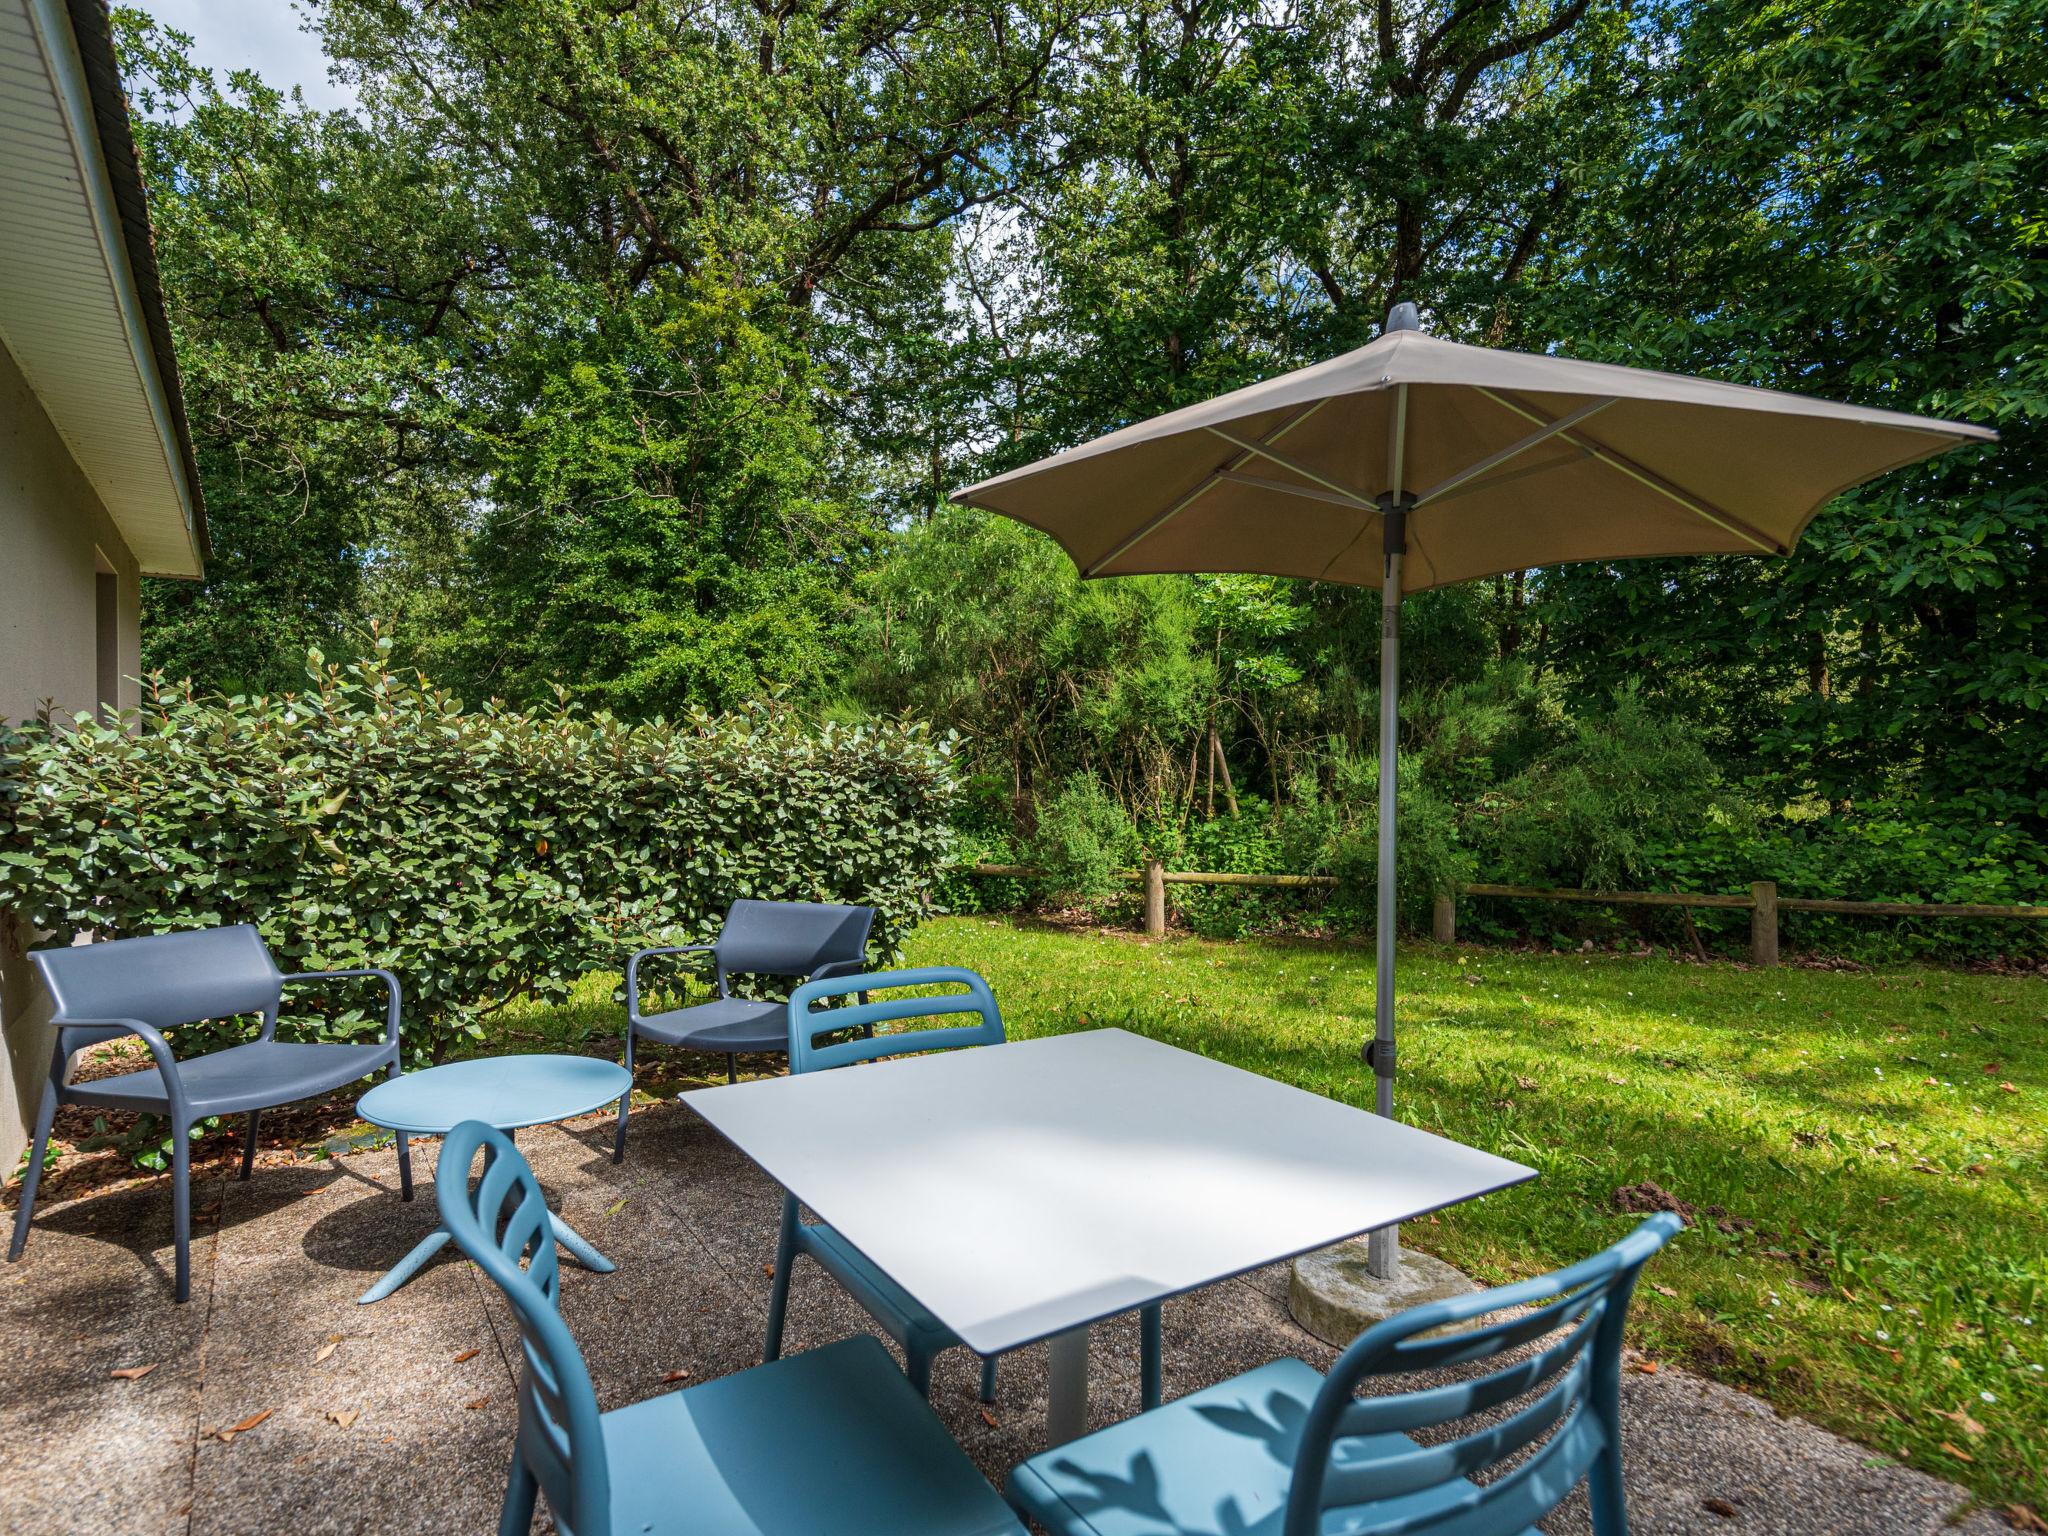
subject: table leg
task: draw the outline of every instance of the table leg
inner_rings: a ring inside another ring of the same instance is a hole
[[[439,1228],[430,1234],[358,1299],[358,1305],[372,1304],[387,1298],[416,1275],[452,1237],[445,1228]],[[600,1274],[615,1271],[615,1265],[551,1211],[549,1217],[554,1239],[586,1269]]]
[[[443,1228],[438,1228],[418,1244],[396,1265],[359,1298],[359,1305],[367,1305],[383,1300],[414,1276],[437,1252],[451,1240],[451,1234]]]
[[[1090,1327],[1084,1326],[1054,1335],[1048,1341],[1049,1365],[1049,1400],[1046,1429],[1047,1447],[1051,1448],[1078,1438],[1086,1432],[1088,1416],[1088,1363]]]
[[[557,1215],[550,1210],[550,1221],[556,1241],[574,1257],[587,1270],[600,1273],[614,1272],[615,1264],[600,1253],[586,1240]]]

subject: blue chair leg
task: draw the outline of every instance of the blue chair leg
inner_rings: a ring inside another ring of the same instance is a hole
[[[1141,1309],[1141,1403],[1144,1411],[1159,1407],[1162,1393],[1163,1353],[1162,1307],[1156,1303]]]
[[[20,1260],[28,1237],[31,1216],[43,1167],[44,1158],[57,1104],[57,1088],[54,1072],[52,1079],[46,1083],[38,1115],[8,1254],[9,1262]]]
[[[538,1489],[537,1481],[522,1459],[515,1452],[499,1526],[499,1536],[527,1536],[533,1519]]]
[[[982,1363],[979,1396],[981,1402],[992,1404],[996,1399],[998,1357],[991,1356],[984,1359]]]
[[[793,1196],[786,1195],[777,1245],[763,1354],[764,1364],[778,1359],[781,1352],[791,1270],[795,1254],[796,1239],[795,1228],[798,1218],[797,1204]]]
[[[244,1135],[243,1155],[239,1175],[241,1181],[248,1181],[251,1176],[257,1143],[260,1110],[253,1109],[247,1114]]]
[[[190,1189],[189,1151],[190,1127],[172,1121],[172,1164],[175,1265],[174,1299],[181,1304],[190,1298],[190,1255],[189,1251]]]
[[[934,1356],[927,1352],[906,1347],[905,1374],[919,1395],[929,1401]]]

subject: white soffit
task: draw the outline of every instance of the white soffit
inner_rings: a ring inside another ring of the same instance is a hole
[[[88,84],[63,0],[0,0],[0,336],[146,574],[192,577],[201,575],[201,550],[173,415],[150,341],[95,123]]]

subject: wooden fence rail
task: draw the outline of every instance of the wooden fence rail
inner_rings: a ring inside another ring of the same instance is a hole
[[[1431,936],[1446,945],[1456,941],[1456,896],[1465,896],[1624,905],[1743,910],[1750,912],[1750,957],[1753,964],[1768,966],[1777,964],[1779,912],[1791,910],[1850,915],[2014,919],[2048,919],[2048,905],[2006,905],[1963,903],[1921,903],[1780,897],[1775,881],[1753,881],[1747,894],[1607,891],[1526,887],[1476,882],[1435,898]],[[1121,878],[1143,883],[1146,932],[1153,937],[1165,934],[1167,884],[1185,884],[1292,889],[1336,886],[1337,877],[1320,875],[1168,871],[1157,860],[1148,860],[1141,869],[1121,872]],[[1028,865],[973,863],[956,866],[960,872],[979,876],[1036,877],[1043,872]]]

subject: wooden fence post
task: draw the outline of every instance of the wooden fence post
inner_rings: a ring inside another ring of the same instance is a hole
[[[1163,937],[1166,931],[1166,901],[1163,865],[1161,860],[1148,858],[1143,865],[1145,930],[1148,937],[1156,938]]]
[[[1456,902],[1455,893],[1441,891],[1435,898],[1433,910],[1432,935],[1434,942],[1447,946],[1456,944]]]
[[[1752,964],[1762,967],[1776,966],[1778,962],[1778,896],[1775,881],[1753,881],[1750,888],[1753,904],[1751,915],[1750,955]]]

